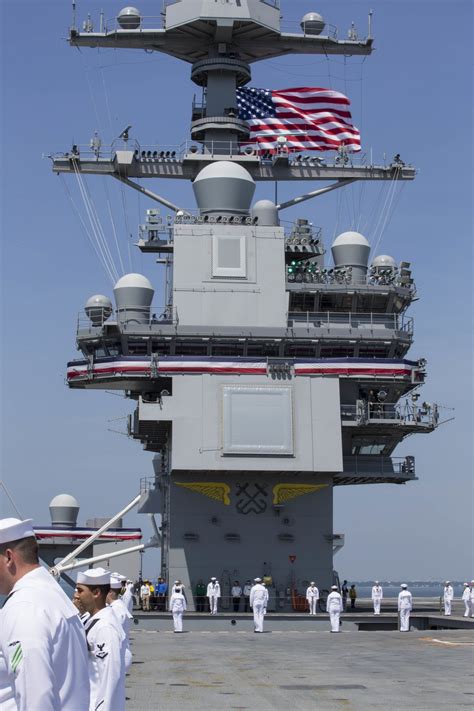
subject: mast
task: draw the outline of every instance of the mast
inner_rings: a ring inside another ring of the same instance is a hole
[[[140,503],[142,513],[162,513],[162,572],[189,584],[232,567],[244,578],[264,573],[273,579],[272,606],[285,609],[297,598],[286,591],[313,578],[329,589],[333,574],[333,551],[340,549],[344,536],[332,532],[333,486],[378,483],[402,484],[416,479],[414,457],[391,457],[396,445],[412,433],[433,431],[437,424],[437,406],[426,403],[419,407],[417,389],[425,380],[426,362],[405,359],[413,340],[413,320],[405,314],[417,294],[409,263],[382,254],[369,261],[370,246],[364,236],[351,230],[338,236],[331,247],[333,266],[326,262],[321,231],[301,215],[288,232],[279,224],[281,210],[360,180],[413,180],[416,171],[397,157],[389,166],[356,165],[344,150],[330,161],[282,150],[267,157],[248,145],[249,125],[238,117],[236,89],[249,83],[254,62],[288,54],[371,55],[372,35],[360,39],[353,27],[347,39],[339,39],[316,12],[303,16],[300,34],[281,31],[279,2],[268,0],[232,0],[222,3],[183,0],[165,4],[163,28],[130,7],[120,12],[112,26],[104,21],[98,33],[88,20],[82,33],[74,25],[70,33],[71,46],[135,49],[163,52],[190,64],[192,80],[203,90],[204,102],[194,106],[189,141],[182,150],[142,150],[126,129],[109,153],[97,149],[91,156],[77,150],[53,156],[53,171],[110,175],[174,211],[164,222],[157,210],[149,210],[137,244],[142,251],[159,254],[169,268],[166,302],[159,311],[153,305],[154,290],[147,278],[136,274],[124,275],[114,287],[115,313],[109,297],[97,295],[87,301],[85,318],[78,321],[77,344],[84,357],[68,364],[68,385],[73,388],[113,388],[125,391],[138,405],[129,423],[129,434],[156,454],[155,471]],[[134,182],[133,178],[192,179],[197,211],[188,210]],[[253,199],[256,181],[335,181],[282,203]]]

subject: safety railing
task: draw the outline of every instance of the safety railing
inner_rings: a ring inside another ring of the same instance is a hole
[[[131,326],[146,327],[152,327],[161,324],[177,324],[178,321],[176,308],[171,306],[158,306],[152,305],[148,307],[140,306],[135,306],[121,307],[114,310],[109,307],[97,306],[93,306],[79,312],[77,319],[77,333],[89,332],[95,335],[102,330],[104,326],[116,324],[125,329]]]
[[[125,137],[120,136],[109,143],[103,143],[99,134],[94,134],[87,143],[72,144],[69,150],[52,153],[49,157],[56,161],[61,159],[95,161],[103,160],[112,161],[116,156],[117,151],[133,151],[135,160],[143,164],[181,163],[183,160],[202,157],[211,159],[215,157],[244,158],[248,159],[253,157],[261,163],[271,165],[283,155],[287,157],[289,166],[296,168],[327,168],[356,167],[381,170],[392,170],[395,164],[375,163],[363,152],[354,153],[326,152],[324,156],[296,151],[288,152],[287,148],[276,151],[262,151],[257,143],[253,142],[238,143],[237,141],[196,141],[188,139],[178,144],[143,144],[124,131]],[[405,167],[414,168],[408,162]],[[205,106],[201,109],[205,111]]]
[[[413,318],[402,314],[389,314],[369,313],[347,312],[324,312],[290,311],[288,314],[288,325],[291,326],[294,322],[305,323],[310,327],[323,328],[328,329],[345,327],[349,329],[372,329],[370,330],[383,329],[401,331],[409,335],[413,335]]]
[[[141,478],[140,479],[140,494],[146,493],[155,489],[156,480],[155,477],[143,477]]]
[[[341,418],[343,422],[355,422],[359,424],[364,424],[383,421],[401,425],[414,424],[437,426],[439,419],[439,409],[437,403],[424,403],[420,406],[414,403],[407,401],[395,403],[379,402],[373,403],[363,400],[359,400],[355,405],[349,404],[341,404]]]
[[[344,467],[343,475],[366,476],[374,475],[381,476],[405,475],[409,477],[415,477],[415,460],[413,456],[399,457],[392,457],[376,455],[355,455],[343,457]]]

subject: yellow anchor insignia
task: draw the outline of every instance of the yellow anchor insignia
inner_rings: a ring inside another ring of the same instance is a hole
[[[318,491],[319,490],[328,486],[327,484],[312,485],[310,484],[298,484],[298,485],[287,483],[278,484],[273,487],[273,504],[281,504],[300,496]]]
[[[221,502],[225,505],[230,505],[230,499],[229,494],[231,490],[228,484],[221,482],[191,482],[187,483],[183,482],[175,482],[176,485],[187,488],[210,498]]]

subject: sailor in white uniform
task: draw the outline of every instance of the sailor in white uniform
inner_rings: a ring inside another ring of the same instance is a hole
[[[131,623],[133,616],[128,610],[122,599],[118,596],[122,586],[122,579],[116,574],[112,573],[110,577],[110,590],[107,598],[107,602],[115,615],[118,623],[125,636],[124,642],[125,646],[124,655],[126,672],[128,672],[132,663],[132,655],[130,647],[130,642],[129,635]]]
[[[446,581],[445,586],[443,592],[444,612],[445,616],[451,616],[452,602],[454,598],[454,591],[450,581]]]
[[[374,611],[374,615],[380,615],[381,602],[383,598],[383,589],[379,582],[380,581],[375,581],[371,594],[373,605]]]
[[[343,601],[336,585],[331,586],[331,592],[328,596],[326,605],[330,620],[331,632],[340,632],[340,616],[343,610]]]
[[[465,610],[464,613],[464,617],[469,617],[471,613],[471,609],[470,600],[471,592],[470,588],[469,583],[465,582],[464,584],[464,588],[462,596],[462,600],[464,603]]]
[[[110,588],[110,573],[102,568],[94,568],[78,573],[76,589],[76,594],[82,606],[91,614],[85,625],[89,654],[89,673],[91,688],[91,696],[89,711],[125,711],[125,652],[124,635],[111,608],[106,605],[106,598]]]
[[[319,591],[316,586],[315,582],[311,582],[309,586],[306,591],[306,598],[308,602],[309,608],[309,615],[317,615],[317,603],[319,599]]]
[[[181,633],[183,630],[183,615],[186,608],[186,600],[182,590],[183,589],[176,585],[174,587],[174,591],[171,596],[169,606],[173,616],[174,630],[175,633]]]
[[[253,611],[255,631],[257,633],[263,633],[263,628],[264,618],[266,613],[269,596],[268,590],[262,583],[262,579],[258,577],[254,579],[254,584],[250,592],[250,597],[249,602],[250,606]]]
[[[133,614],[134,599],[133,594],[133,582],[129,580],[126,580],[124,590],[122,594],[122,600],[126,606],[130,614],[134,615]]]
[[[470,583],[470,607],[471,617],[474,617],[474,581],[473,579]]]
[[[219,583],[215,577],[211,577],[211,579],[207,587],[207,596],[209,600],[210,613],[213,615],[217,614],[218,600],[221,596],[221,591]]]
[[[87,668],[87,647],[83,628],[77,610],[48,571],[39,565],[38,548],[30,519],[23,521],[13,518],[0,520],[0,594],[8,596],[0,615],[0,706],[3,711],[76,711],[89,708],[90,689]]]
[[[401,591],[398,596],[398,609],[400,621],[400,632],[406,632],[410,630],[410,614],[413,606],[412,595],[408,590],[407,584],[401,584]]]

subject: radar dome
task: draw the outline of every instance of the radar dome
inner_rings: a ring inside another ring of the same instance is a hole
[[[129,6],[122,9],[119,13],[117,17],[117,21],[122,29],[138,29],[140,26],[142,18],[138,9],[131,6]]]
[[[75,498],[68,494],[61,494],[54,497],[51,501],[49,505],[52,527],[57,527],[74,528],[76,525],[79,508],[79,504]]]
[[[98,294],[90,297],[87,301],[84,308],[87,315],[93,326],[100,326],[109,318],[113,311],[113,306],[111,300],[106,296]]]
[[[378,268],[396,268],[396,264],[395,260],[392,256],[386,255],[379,255],[373,259],[371,266]]]
[[[250,206],[255,190],[255,183],[249,172],[239,164],[228,161],[218,161],[208,165],[200,171],[193,183],[193,189],[198,206],[202,214],[214,213],[248,214]]]
[[[145,323],[149,322],[150,314],[150,307],[154,294],[154,290],[149,280],[143,275],[136,273],[130,273],[121,277],[114,286],[114,293],[117,309],[117,317],[122,323],[127,322]]]
[[[304,15],[302,19],[300,24],[301,28],[305,34],[315,35],[319,35],[323,31],[325,24],[323,17],[319,13],[313,12],[309,12]]]
[[[256,221],[259,226],[279,226],[279,215],[275,203],[270,200],[264,199],[258,201],[253,205],[251,213],[252,219]]]
[[[369,243],[363,235],[357,232],[351,231],[340,234],[334,241],[331,248],[334,261],[336,267],[352,267],[352,282],[357,283],[364,282],[366,278],[368,260],[370,249]]]

